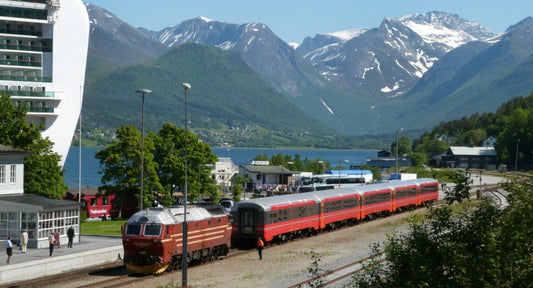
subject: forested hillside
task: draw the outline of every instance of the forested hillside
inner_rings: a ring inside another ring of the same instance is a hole
[[[497,140],[495,146],[498,156],[498,163],[509,163],[514,161],[516,158],[517,149],[519,154],[518,161],[518,167],[529,167],[533,161],[532,153],[533,149],[533,112],[533,94],[526,97],[517,97],[501,105],[499,109],[494,113],[474,114],[469,117],[463,117],[460,119],[444,122],[433,128],[431,132],[426,132],[419,138],[413,141],[413,151],[416,153],[422,153],[429,157],[437,155],[445,151],[449,145],[454,146],[482,146],[483,141],[493,135]],[[446,146],[440,139],[447,139]]]

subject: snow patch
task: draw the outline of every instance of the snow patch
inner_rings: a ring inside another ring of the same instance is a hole
[[[321,102],[324,106],[329,112],[330,114],[335,115],[335,114],[331,108],[327,105],[325,101],[321,99]]]
[[[214,21],[214,20],[211,19],[206,17],[200,16],[199,19],[202,20],[207,23]]]
[[[338,38],[342,41],[347,41],[359,36],[369,30],[371,30],[368,28],[358,28],[354,29],[346,30],[341,31],[333,32],[325,34],[323,35],[329,35]]]
[[[385,93],[389,93],[396,90],[400,88],[400,86],[399,82],[395,82],[393,87],[391,88],[390,88],[387,86],[386,86],[382,88],[381,87],[381,92]]]

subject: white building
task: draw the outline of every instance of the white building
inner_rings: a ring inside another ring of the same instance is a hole
[[[48,247],[48,235],[53,232],[57,239],[57,244],[66,244],[68,241],[66,233],[68,228],[72,226],[76,232],[75,243],[79,242],[79,223],[80,203],[71,201],[52,199],[40,196],[28,194],[24,194],[24,167],[23,163],[24,159],[29,153],[2,145],[0,145],[0,239],[7,239],[8,236],[12,236],[15,243],[20,242],[22,230],[27,230],[29,237],[28,248],[41,248]],[[4,244],[5,240],[0,243]]]
[[[221,157],[215,164],[211,172],[212,177],[216,180],[216,185],[222,188],[223,194],[228,194],[232,185],[231,181],[234,175],[238,173],[238,166],[236,166],[230,158],[225,158]]]
[[[39,125],[44,124],[43,137],[49,137],[54,144],[54,151],[62,156],[61,166],[65,161],[81,110],[89,37],[90,24],[85,5],[79,0],[20,0],[14,1],[0,0],[0,92],[8,94],[15,105],[27,105],[29,110],[26,116],[28,120]]]

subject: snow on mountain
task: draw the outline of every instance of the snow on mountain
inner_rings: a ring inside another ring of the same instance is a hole
[[[402,17],[400,20],[401,23],[408,27],[422,37],[426,43],[439,43],[447,46],[446,53],[468,42],[482,40],[492,36],[492,34],[478,23],[462,19],[457,15],[440,12],[430,12],[426,14],[418,14]]]
[[[344,42],[349,40],[362,34],[370,29],[371,28],[355,28],[357,29],[352,29],[334,32],[324,34],[326,35],[330,35],[339,39]]]

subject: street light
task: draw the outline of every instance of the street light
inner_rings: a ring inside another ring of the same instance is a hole
[[[517,164],[518,160],[519,148],[520,139],[517,139],[516,151],[515,160],[515,173],[517,170]]]
[[[185,116],[184,114],[185,122],[185,171],[184,175],[185,179],[184,190],[184,208],[183,233],[183,241],[182,264],[182,287],[187,287],[187,249],[188,241],[187,206],[187,172],[188,168],[187,151],[187,92],[191,87],[190,83],[182,83],[182,87],[184,88],[185,102],[184,104],[185,108]]]
[[[395,179],[397,182],[398,178],[398,152],[399,148],[398,137],[398,132],[404,131],[403,130],[403,128],[399,128],[401,129],[396,130],[396,144],[395,167]]]
[[[144,133],[144,104],[145,94],[153,93],[151,92],[153,91],[146,89],[139,89],[135,91],[137,92],[135,93],[141,93],[142,95],[142,115],[141,142],[141,154],[140,185],[140,210],[143,210],[143,204],[144,200],[143,195],[143,191],[144,187],[143,183],[144,173]]]

